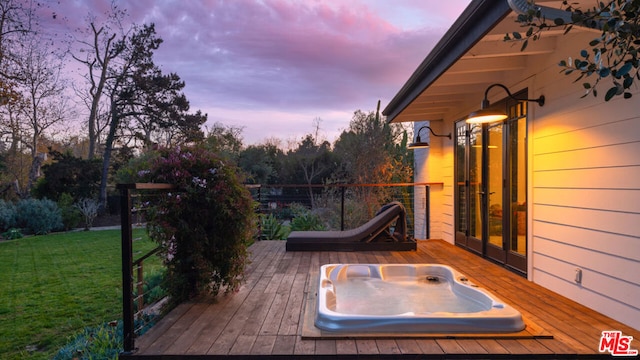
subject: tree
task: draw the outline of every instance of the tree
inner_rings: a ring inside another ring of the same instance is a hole
[[[17,122],[13,113],[8,113],[7,105],[19,101],[19,95],[15,90],[15,81],[18,77],[15,73],[15,65],[19,57],[14,51],[20,47],[17,46],[19,36],[28,31],[27,25],[28,11],[23,8],[21,4],[3,0],[0,3],[0,109],[4,110],[0,116],[0,135],[3,140],[8,137],[11,144],[8,148],[13,148],[17,146],[17,139],[16,134],[19,134]]]
[[[281,167],[280,163],[284,155],[283,151],[273,144],[250,145],[240,153],[238,165],[247,175],[247,182],[255,184],[269,184],[278,183],[278,177]]]
[[[137,134],[126,133],[125,129],[145,128],[142,136],[148,146],[151,139],[150,132],[158,128],[182,127],[183,134],[188,136],[187,140],[198,139],[198,126],[206,121],[206,116],[200,113],[188,114],[189,105],[184,95],[180,91],[185,85],[176,74],[163,75],[154,62],[153,55],[163,41],[156,35],[154,23],[135,28],[132,34],[115,46],[123,48],[118,61],[112,61],[113,66],[109,70],[109,76],[112,80],[107,84],[110,107],[110,120],[104,146],[102,174],[99,200],[103,209],[106,204],[107,194],[107,185],[112,153],[117,140],[124,141],[127,136],[133,136]],[[136,121],[138,125],[131,125]]]
[[[95,200],[91,198],[81,198],[74,206],[79,210],[82,215],[84,219],[84,229],[88,231],[91,227],[95,218],[97,217],[99,210],[99,203]]]
[[[5,105],[12,100],[17,100],[19,94],[15,89],[16,83],[14,82],[20,78],[16,71],[16,66],[20,64],[22,57],[18,51],[21,47],[21,37],[31,32],[31,28],[33,16],[35,9],[32,4],[26,4],[23,2],[7,0],[0,0],[0,106]]]
[[[170,147],[178,145],[183,145],[199,143],[203,141],[204,137],[204,133],[201,127],[207,122],[207,114],[203,114],[199,109],[195,113],[191,114],[185,113],[173,119],[173,122],[163,122],[155,129],[155,134],[149,137],[152,143],[156,143],[165,147]]]
[[[241,133],[243,128],[235,126],[229,126],[216,122],[208,131],[206,138],[204,140],[204,146],[208,149],[227,159],[237,163],[243,146]]]
[[[205,137],[200,127],[207,121],[207,115],[198,111],[194,114],[187,114],[190,107],[185,95],[181,92],[185,84],[175,72],[165,75],[155,66],[146,73],[134,78],[137,91],[137,99],[129,104],[129,108],[133,121],[127,122],[127,130],[135,140],[141,140],[144,147],[149,147],[154,144],[162,142],[164,146],[168,147],[200,141]]]
[[[111,62],[119,57],[124,48],[121,39],[125,35],[115,29],[126,14],[124,10],[119,10],[113,3],[107,21],[101,26],[96,25],[95,19],[89,19],[89,28],[90,40],[83,39],[79,41],[82,46],[79,51],[81,55],[72,55],[74,59],[87,67],[88,73],[84,76],[89,85],[86,96],[82,96],[89,110],[88,125],[88,158],[92,159],[95,155],[98,141],[101,133],[109,123],[105,121],[100,121],[100,105],[107,83],[114,74],[110,73]]]
[[[406,175],[399,175],[405,173],[406,169],[397,167],[399,160],[401,164],[406,154],[399,152],[401,141],[406,142],[406,132],[400,125],[387,123],[374,112],[365,113],[358,109],[354,114],[348,130],[342,132],[335,145],[335,151],[339,156],[343,171],[344,181],[356,183],[388,183],[392,181],[409,181]]]
[[[23,104],[22,100],[13,99],[6,104],[0,107],[1,112],[0,119],[0,134],[2,137],[2,145],[7,144],[6,148],[2,149],[4,154],[5,168],[0,174],[0,183],[2,186],[3,197],[7,199],[11,198],[15,195],[22,198],[22,188],[20,184],[24,184],[28,183],[28,176],[30,165],[30,155],[25,151],[23,140],[23,134],[27,134],[26,123],[23,112],[19,111]]]
[[[135,103],[137,91],[134,78],[143,76],[148,71],[154,67],[152,57],[153,53],[163,41],[155,36],[155,31],[152,27],[146,26],[138,29],[131,35],[119,41],[116,47],[123,48],[121,56],[113,67],[109,69],[109,77],[113,80],[108,84],[109,88],[108,96],[110,105],[108,133],[105,141],[104,148],[99,200],[102,209],[106,208],[107,192],[107,187],[111,157],[117,134],[126,118],[133,115],[129,108],[131,103]]]
[[[96,199],[99,189],[101,170],[101,164],[99,160],[95,159],[89,159],[85,160],[74,156],[69,152],[62,152],[51,150],[50,153],[54,161],[53,163],[43,166],[42,170],[44,175],[43,179],[39,181],[33,192],[35,197],[42,198],[47,198],[58,201],[63,192],[71,195],[74,201],[86,198]]]
[[[330,143],[326,141],[316,145],[316,140],[311,134],[307,134],[303,139],[296,149],[288,152],[289,159],[301,173],[305,184],[309,185],[308,189],[309,199],[311,203],[311,207],[315,209],[315,200],[314,200],[312,184],[322,184],[324,179],[328,178],[335,168],[336,161],[334,161]]]
[[[9,189],[13,189],[16,194],[21,197],[27,197],[29,189],[24,185],[29,183],[28,169],[31,165],[31,157],[24,152],[24,145],[31,143],[24,137],[29,137],[28,113],[23,110],[29,107],[28,98],[22,92],[25,88],[20,88],[21,83],[25,85],[24,71],[25,63],[25,53],[30,46],[28,39],[34,36],[32,26],[36,25],[34,14],[40,3],[35,3],[7,0],[0,0],[0,140],[9,144],[5,150],[4,158],[6,169],[0,173],[0,180],[3,184],[2,188],[3,196],[7,198],[11,197]]]
[[[24,95],[25,100],[19,109],[23,114],[23,118],[26,122],[26,136],[22,140],[30,151],[31,155],[31,167],[29,172],[28,183],[24,194],[28,194],[40,174],[40,168],[46,158],[46,153],[39,151],[39,140],[47,130],[51,130],[55,126],[60,125],[67,120],[69,113],[67,99],[62,93],[66,86],[61,76],[61,72],[64,66],[63,60],[47,47],[45,43],[41,42],[39,37],[30,34],[23,38],[24,51],[22,55],[22,60],[18,66],[19,79],[18,84]]]
[[[411,164],[406,150],[407,136],[406,131],[399,124],[390,124],[379,116],[378,112],[372,112],[366,113],[359,110],[354,113],[348,129],[341,134],[334,147],[334,151],[339,159],[341,170],[340,176],[345,183],[371,183],[382,184],[394,182],[410,182],[412,175]],[[365,188],[357,190],[355,196],[368,206],[370,215],[389,199],[385,189],[379,188]]]
[[[585,90],[584,97],[591,93],[597,97],[597,87],[604,78],[612,82],[605,95],[606,102],[614,97],[621,95],[626,99],[631,98],[632,94],[629,90],[635,79],[640,79],[640,58],[637,50],[640,45],[640,0],[611,0],[607,2],[595,2],[594,6],[583,10],[567,0],[563,0],[562,6],[571,17],[564,18],[546,19],[540,8],[535,6],[532,1],[528,13],[518,15],[517,21],[527,29],[524,33],[516,32],[505,35],[505,41],[515,40],[522,41],[522,51],[526,48],[529,40],[538,40],[545,31],[556,28],[563,28],[566,34],[576,26],[580,26],[600,30],[600,35],[589,42],[589,50],[585,49],[581,50],[579,55],[572,59],[559,61],[559,66],[563,68],[566,75],[577,74],[576,82],[583,80],[582,85]]]

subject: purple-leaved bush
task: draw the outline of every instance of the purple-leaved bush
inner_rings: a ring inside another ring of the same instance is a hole
[[[167,286],[173,302],[177,303],[204,294],[217,295],[221,290],[228,292],[237,290],[242,282],[244,269],[248,261],[247,248],[256,232],[254,205],[251,195],[244,185],[238,168],[226,162],[214,153],[201,147],[160,149],[160,156],[151,162],[150,168],[138,172],[140,182],[168,183],[176,185],[177,189],[159,196],[151,205],[147,221],[149,235],[160,244],[167,269]]]

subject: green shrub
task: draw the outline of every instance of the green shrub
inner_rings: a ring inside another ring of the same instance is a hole
[[[12,240],[19,239],[23,237],[23,235],[20,229],[12,228],[1,234],[2,238],[3,238],[7,240]]]
[[[77,227],[81,220],[81,214],[79,209],[73,204],[74,200],[72,196],[68,193],[62,193],[57,203],[60,210],[64,230],[69,230]]]
[[[164,286],[164,282],[165,274],[164,269],[160,271],[156,271],[144,276],[143,293],[143,301],[146,307],[147,306],[159,301],[167,296],[167,291]],[[137,288],[134,288],[133,295],[135,299],[138,295]],[[137,308],[138,303],[134,301],[134,309],[136,312],[140,309]]]
[[[326,228],[322,222],[319,216],[308,210],[305,212],[298,212],[292,220],[291,223],[291,231],[317,231],[326,230]]]
[[[307,213],[309,214],[300,215],[294,218],[291,222],[291,231],[317,231],[326,230],[326,227],[322,223],[320,219],[317,215],[311,213]]]
[[[299,203],[290,203],[288,207],[290,214],[291,217],[295,217],[301,215],[307,214],[310,210],[305,206]]]
[[[55,202],[47,199],[37,200],[39,199],[26,199],[18,202],[17,207],[17,223],[19,227],[24,228],[35,234],[46,234],[55,230],[59,230],[63,228],[62,218],[60,210]]]
[[[98,195],[101,176],[102,160],[97,158],[89,160],[76,157],[69,151],[63,153],[52,149],[49,153],[53,159],[52,163],[44,165],[42,169],[43,176],[37,182],[32,191],[32,196],[39,199],[44,198],[59,200],[61,195],[65,193],[69,194],[75,199],[86,197],[90,198]]]
[[[10,229],[16,226],[16,208],[14,204],[0,199],[0,231],[5,231]]]
[[[92,359],[117,360],[124,347],[123,336],[123,325],[122,321],[115,321],[92,327],[88,327],[68,340],[70,341],[53,356],[52,360],[77,360]],[[144,315],[134,321],[134,328],[139,330],[135,333],[139,336],[148,331],[160,318],[156,315]]]
[[[111,359],[116,360],[123,347],[123,335],[121,323],[116,326],[105,324],[101,326],[86,328],[80,333],[70,340],[68,344],[58,351],[53,360],[97,359]]]
[[[293,213],[289,206],[285,207],[279,207],[276,213],[276,217],[279,219],[289,219],[293,218]]]
[[[172,150],[161,150],[158,158],[151,162],[151,168],[139,172],[142,183],[151,181],[174,184],[178,190],[158,197],[153,202],[148,214],[147,228],[151,237],[160,244],[167,269],[167,288],[172,303],[179,303],[187,299],[203,294],[217,295],[222,288],[226,292],[234,291],[239,288],[248,259],[247,247],[256,233],[255,206],[249,191],[242,183],[238,168],[228,163],[212,152],[200,147]]]
[[[261,240],[281,240],[286,238],[288,234],[286,230],[279,221],[272,213],[268,215],[261,215]]]

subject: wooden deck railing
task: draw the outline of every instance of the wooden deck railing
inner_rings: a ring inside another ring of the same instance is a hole
[[[133,258],[133,212],[134,207],[132,196],[141,192],[165,192],[176,189],[175,185],[160,183],[132,183],[116,185],[120,195],[121,231],[122,262],[123,306],[123,354],[131,354],[135,349],[135,322],[137,314],[141,314],[144,306],[142,288],[144,284],[143,271],[143,261],[157,252],[157,248],[135,260]],[[420,186],[425,188],[424,210],[425,214],[425,229],[426,239],[430,234],[429,224],[430,214],[430,187],[442,183],[397,183],[393,184],[354,184],[308,185],[281,184],[265,185],[248,185],[256,201],[260,203],[260,212],[269,212],[273,203],[300,203],[305,204],[312,201],[309,191],[328,189],[333,189],[338,191],[340,195],[340,229],[345,230],[345,203],[349,189],[364,188],[390,188],[406,190],[404,194],[393,199],[402,202],[408,211],[409,229],[409,236],[414,237],[414,222],[413,211],[415,207],[413,203],[413,189]],[[284,190],[280,196],[267,189],[298,189],[291,194],[286,195]],[[134,285],[137,289],[137,295],[134,296]],[[134,307],[137,303],[138,312],[134,312]],[[134,268],[136,275],[134,280]]]

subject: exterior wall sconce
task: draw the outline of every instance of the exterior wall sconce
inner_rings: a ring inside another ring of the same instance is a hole
[[[491,88],[498,86],[505,90],[510,98],[520,101],[537,102],[541,106],[543,106],[545,102],[545,98],[543,94],[537,99],[521,99],[514,97],[506,86],[498,83],[489,86],[485,91],[484,98],[481,104],[481,109],[472,113],[467,117],[466,122],[472,124],[478,124],[489,123],[503,120],[507,118],[507,114],[502,111],[489,109],[490,105],[488,98],[488,93]]]
[[[425,125],[425,126],[420,127],[416,134],[416,141],[412,143],[410,143],[407,147],[407,149],[426,148],[428,148],[430,143],[421,141],[420,134],[421,131],[426,128],[427,129],[435,136],[438,137],[447,137],[450,139],[452,139],[451,133],[450,133],[446,135],[439,135],[433,132],[433,131],[430,127]]]

